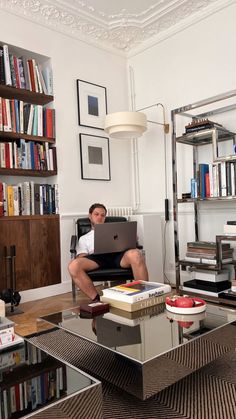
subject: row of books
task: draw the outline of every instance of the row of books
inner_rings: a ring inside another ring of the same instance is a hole
[[[27,181],[13,185],[8,185],[4,182],[0,182],[0,216],[9,216],[32,215],[44,215],[59,214],[58,191],[58,184],[39,184],[32,181]]]
[[[56,152],[56,148],[47,142],[40,143],[32,141],[28,141],[24,139],[19,139],[19,140],[7,142],[0,142],[0,168],[14,169],[39,170],[54,171],[57,169]]]
[[[55,138],[55,110],[51,108],[45,107],[38,105],[26,103],[21,100],[13,99],[9,99],[0,97],[0,131],[18,133],[30,135],[41,136],[51,138]]]
[[[6,419],[11,417],[25,411],[25,413],[35,409],[39,405],[43,405],[49,401],[60,398],[61,393],[64,389],[63,371],[62,367],[59,367],[50,371],[46,371],[20,383],[17,383],[8,388],[3,390],[1,402],[1,418]],[[19,417],[18,415],[13,417]]]
[[[212,164],[200,163],[197,172],[197,179],[191,179],[191,197],[194,198],[201,197],[199,198],[217,197],[236,196],[236,161],[228,161],[226,162],[220,162],[216,164]]]
[[[43,68],[33,59],[28,59],[24,56],[18,57],[10,52],[7,44],[2,45],[4,46],[0,46],[0,84],[3,84],[21,89],[26,89],[34,92],[43,93],[49,95],[53,95],[53,89],[52,74],[51,70],[48,66]]]
[[[185,260],[198,263],[204,263],[208,264],[217,265],[216,242],[200,241],[193,242],[187,242],[187,250]],[[228,263],[232,262],[233,258],[233,253],[234,249],[230,247],[230,243],[222,243],[222,253],[221,257],[222,263]]]

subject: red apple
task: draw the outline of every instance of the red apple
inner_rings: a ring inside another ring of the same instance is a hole
[[[187,328],[186,329],[190,327],[194,322],[193,321],[189,322],[182,321],[178,321],[179,326],[183,328]]]
[[[189,308],[193,307],[194,305],[194,300],[192,298],[186,297],[181,297],[177,298],[175,303],[176,307]]]

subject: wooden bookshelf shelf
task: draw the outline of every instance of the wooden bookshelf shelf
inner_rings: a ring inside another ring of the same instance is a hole
[[[53,101],[54,97],[50,95],[46,95],[42,93],[39,93],[31,91],[24,89],[20,89],[13,87],[4,85],[0,85],[0,97],[2,97],[10,99],[16,99],[21,100],[28,103],[33,104],[41,105],[45,105]]]
[[[44,171],[42,170],[38,171],[26,169],[10,169],[0,168],[0,175],[4,175],[19,176],[24,176],[43,177],[48,177],[57,175],[57,171],[53,170],[49,171]]]
[[[30,135],[23,133],[24,134],[17,132],[10,132],[0,131],[0,140],[16,140],[22,138],[26,140],[37,142],[42,142],[55,143],[55,138],[51,138],[40,136]]]

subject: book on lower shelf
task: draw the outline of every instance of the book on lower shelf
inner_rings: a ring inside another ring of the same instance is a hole
[[[163,294],[156,297],[151,297],[147,299],[142,300],[135,303],[130,303],[121,301],[116,299],[108,298],[104,296],[100,297],[101,301],[108,303],[109,303],[110,307],[114,307],[131,313],[138,311],[147,309],[154,306],[161,304],[165,302],[166,297],[171,295],[171,291]]]
[[[234,224],[227,224],[229,223],[225,224],[223,227],[223,230],[225,234],[231,234],[235,235],[236,233],[236,225]]]
[[[182,287],[182,290],[188,292],[207,295],[209,296],[218,297],[220,293],[228,289],[230,289],[231,285],[231,281],[223,281],[224,283],[223,287],[221,284],[223,284],[221,282],[217,283],[208,282],[202,281],[191,280],[189,281],[185,281]]]
[[[228,281],[230,278],[230,272],[227,270],[216,271],[212,270],[203,270],[199,269],[192,271],[191,272],[191,279],[193,279],[211,282],[215,282]]]
[[[204,296],[204,295],[209,296],[215,297],[219,297],[222,292],[223,291],[219,292],[207,291],[205,290],[193,288],[182,286],[182,290],[186,292],[187,293],[200,294]]]
[[[156,297],[163,294],[167,293],[171,291],[170,285],[161,283],[145,281],[135,281],[128,283],[126,283],[109,288],[103,290],[103,296],[112,299],[129,303],[135,303],[139,301],[147,299],[151,297]]]
[[[212,265],[217,265],[217,263],[218,263],[216,259],[199,258],[195,257],[187,257],[187,255],[184,259],[184,261],[188,262],[192,262]],[[231,263],[233,260],[233,258],[231,257],[227,258],[222,258],[221,262],[224,264]]]
[[[228,289],[231,287],[231,283],[230,281],[212,282],[195,279],[193,280],[185,281],[184,284],[185,287],[189,287],[202,290],[217,292],[223,291]]]

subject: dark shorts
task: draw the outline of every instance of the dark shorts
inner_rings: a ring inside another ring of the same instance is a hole
[[[106,254],[108,253],[104,254],[93,255],[95,254],[84,256],[85,257],[97,263],[101,269],[108,269],[119,268],[121,267],[120,264],[122,258],[125,252],[123,251],[123,252],[112,253]]]

